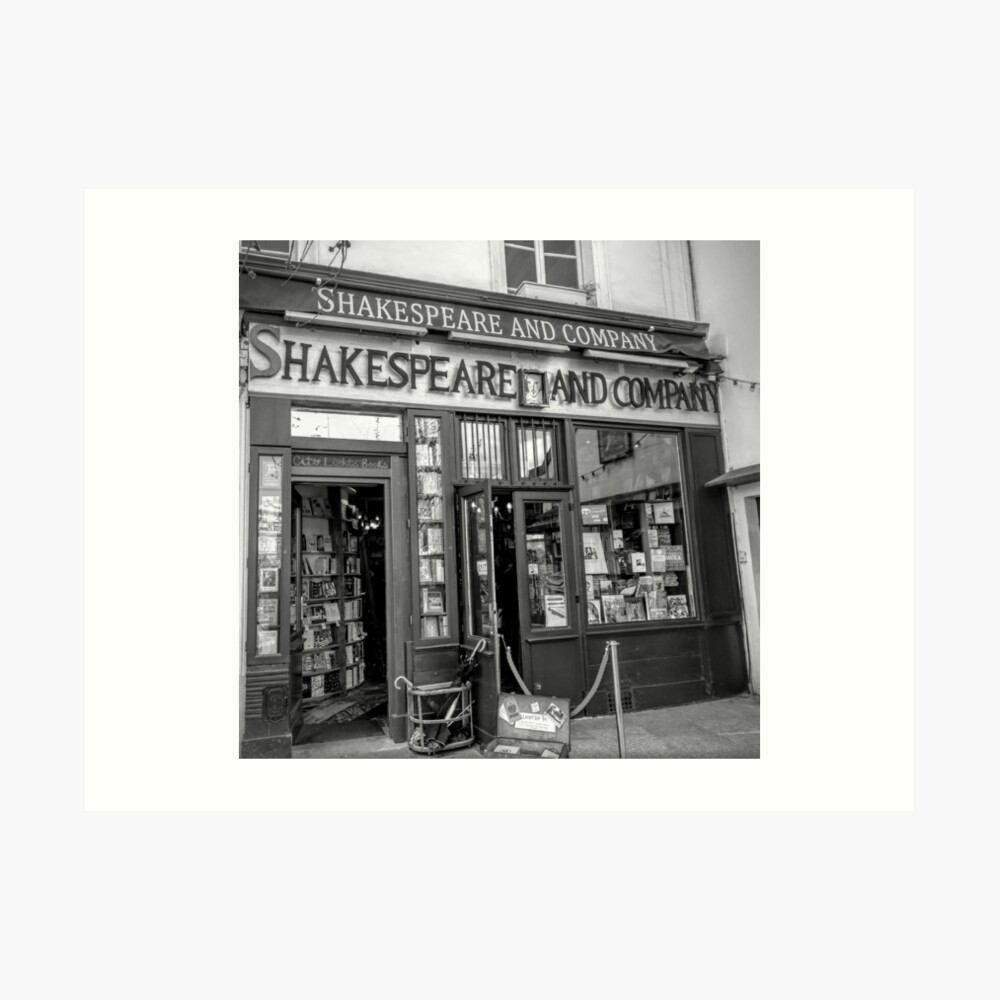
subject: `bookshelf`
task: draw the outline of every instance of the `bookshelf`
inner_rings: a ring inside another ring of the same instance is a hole
[[[303,485],[296,487],[293,499],[296,527],[292,574],[293,672],[300,680],[301,704],[308,706],[334,695],[342,694],[363,683],[365,674],[362,590],[360,583],[360,547],[363,543],[357,517],[353,516],[346,488]]]

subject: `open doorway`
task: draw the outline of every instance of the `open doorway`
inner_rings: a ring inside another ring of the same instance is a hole
[[[500,660],[500,691],[520,693],[521,689],[510,669],[507,657],[508,650],[513,663],[522,676],[517,567],[513,507],[513,495],[511,491],[493,490],[493,525],[496,597],[499,620],[499,630],[502,641]]]
[[[388,572],[385,489],[383,485],[304,482],[293,483],[293,509],[296,528],[292,556],[292,670],[293,698],[301,696],[293,733],[294,745],[336,742],[368,736],[389,735],[388,718],[386,604]]]

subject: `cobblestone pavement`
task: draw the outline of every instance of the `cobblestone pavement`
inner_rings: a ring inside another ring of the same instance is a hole
[[[730,698],[624,714],[626,749],[629,758],[760,758],[760,710],[758,697],[746,694]],[[338,742],[294,747],[292,756],[297,758],[484,759],[479,749],[472,747],[443,754],[438,758],[425,758],[411,752],[405,744],[394,744],[386,738],[378,735]],[[571,720],[571,759],[617,758],[619,754],[616,719],[612,716]]]

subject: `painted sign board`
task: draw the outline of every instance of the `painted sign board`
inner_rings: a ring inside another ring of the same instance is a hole
[[[665,370],[641,362],[601,365],[573,354],[546,355],[472,347],[465,349],[441,336],[427,336],[416,342],[349,332],[253,323],[248,326],[250,391],[256,393],[271,393],[346,403],[363,401],[391,405],[451,406],[491,410],[521,409],[525,405],[521,378],[523,371],[544,380],[544,412],[562,416],[582,415],[635,419],[665,419],[672,423],[718,427],[718,386],[704,379],[664,377]]]
[[[300,468],[304,467],[313,468],[337,468],[367,470],[390,470],[390,459],[385,456],[379,456],[344,454],[324,454],[304,452],[292,452],[292,466]]]
[[[288,284],[261,275],[252,280],[240,275],[240,304],[247,309],[273,309],[278,302],[285,310],[308,317],[305,322],[337,320],[454,332],[496,339],[500,346],[515,348],[520,344],[536,342],[567,347],[578,352],[588,348],[639,354],[679,354],[692,359],[708,359],[711,355],[703,339],[708,325],[694,321],[662,320],[659,324],[665,328],[628,326],[595,313],[586,319],[533,312],[527,305],[524,312],[487,305],[471,305],[431,298],[299,282]]]

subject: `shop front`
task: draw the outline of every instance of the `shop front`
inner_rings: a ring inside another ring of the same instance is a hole
[[[241,749],[242,756],[289,756],[293,744],[380,729],[395,742],[407,739],[405,694],[394,683],[401,676],[419,685],[452,680],[461,655],[485,640],[473,681],[475,735],[481,743],[495,737],[500,693],[517,690],[512,663],[532,692],[578,703],[592,686],[609,638],[618,640],[625,712],[744,691],[747,679],[729,513],[724,491],[705,486],[723,471],[716,384],[703,375],[715,367],[704,346],[705,326],[560,305],[348,273],[336,283],[241,274],[241,341],[243,345],[247,514],[246,652]],[[588,704],[589,715],[615,711],[610,682]]]

